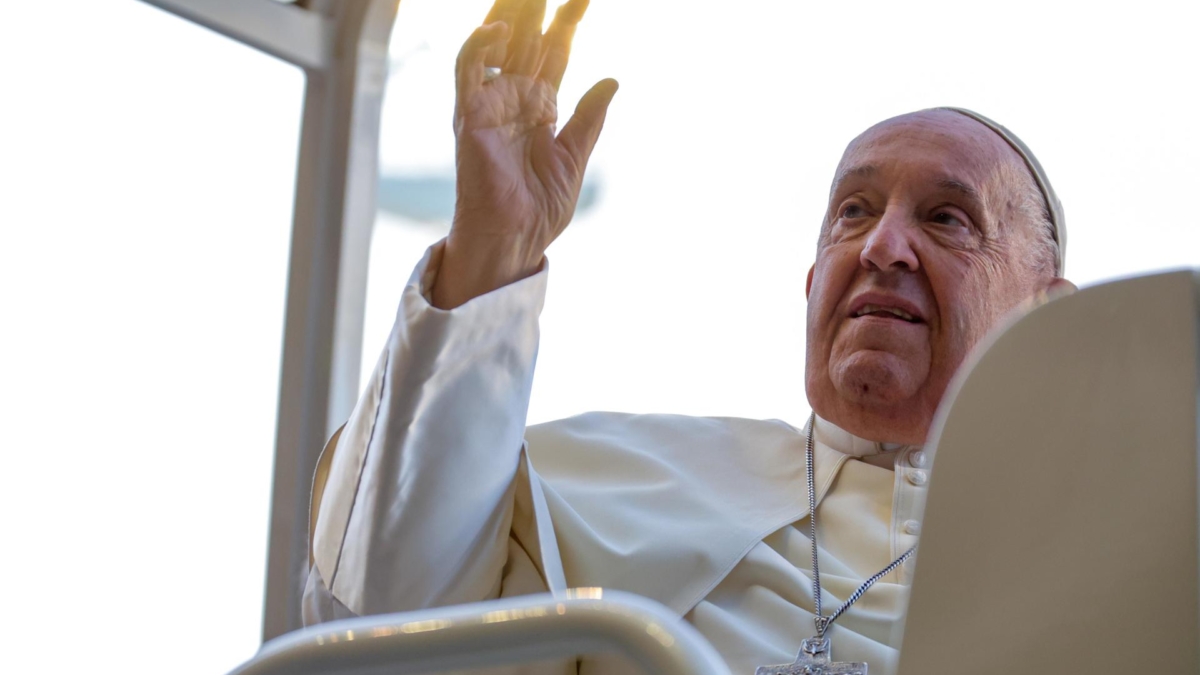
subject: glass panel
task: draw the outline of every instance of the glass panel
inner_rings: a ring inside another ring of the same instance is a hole
[[[803,390],[805,283],[834,168],[847,141],[875,122],[903,112],[941,105],[965,106],[987,114],[1020,134],[1038,154],[1061,196],[1070,222],[1068,275],[1079,284],[1169,266],[1200,264],[1200,232],[1193,217],[1170,206],[1200,182],[1200,135],[1193,120],[1192,64],[1200,62],[1200,43],[1191,37],[1200,6],[1162,1],[1141,2],[1134,11],[1081,13],[1070,5],[1021,0],[1002,7],[945,1],[831,3],[755,0],[722,4],[726,11],[684,11],[684,3],[607,0],[593,3],[581,28],[559,105],[565,115],[592,82],[611,75],[622,83],[589,171],[596,198],[550,251],[552,273],[530,421],[597,409],[777,417],[801,424],[808,410]],[[443,236],[451,207],[453,62],[461,42],[485,14],[489,1],[404,0],[391,48],[395,64],[384,115],[382,205],[373,249],[365,362],[371,366],[391,324],[401,287],[425,246]]]
[[[0,132],[3,211],[0,250],[0,300],[4,322],[0,383],[5,436],[3,576],[7,611],[4,671],[221,674],[252,655],[259,645],[285,282],[304,77],[290,66],[143,4],[143,3],[22,3],[3,41],[8,96]]]

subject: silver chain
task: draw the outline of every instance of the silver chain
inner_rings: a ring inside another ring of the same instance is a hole
[[[809,418],[806,443],[806,469],[809,499],[810,536],[812,544],[812,573],[815,610],[816,637],[821,640],[830,626],[875,583],[908,560],[916,550],[915,545],[880,571],[869,578],[861,585],[829,616],[822,616],[822,594],[818,558],[816,499],[814,467],[814,442],[815,410]]]

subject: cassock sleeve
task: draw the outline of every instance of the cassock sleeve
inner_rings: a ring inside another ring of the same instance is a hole
[[[327,478],[314,493],[311,572],[304,593],[304,620],[308,624],[350,616],[408,611],[563,588],[561,567],[537,478],[524,452],[523,435],[538,343],[538,321],[546,286],[546,270],[447,311],[435,308],[426,300],[440,264],[443,243],[431,247],[404,289],[394,328],[361,398],[344,428],[331,444]]]

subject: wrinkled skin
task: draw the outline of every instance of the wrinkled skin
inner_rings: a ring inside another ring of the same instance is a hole
[[[877,441],[924,444],[934,414],[949,382],[973,346],[1008,313],[1029,300],[1070,287],[1040,264],[1035,227],[1019,208],[1020,180],[1031,180],[1022,160],[998,135],[970,118],[948,111],[923,111],[882,122],[852,141],[839,165],[814,265],[808,275],[807,395],[816,413],[856,435]]]

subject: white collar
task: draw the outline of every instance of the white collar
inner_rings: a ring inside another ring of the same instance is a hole
[[[910,447],[904,444],[870,441],[856,436],[848,432],[831,422],[817,416],[815,420],[814,440],[824,444],[834,450],[846,455],[857,457],[863,457],[898,451]]]

